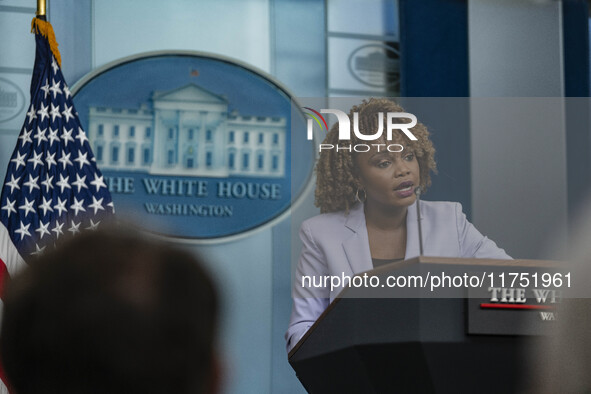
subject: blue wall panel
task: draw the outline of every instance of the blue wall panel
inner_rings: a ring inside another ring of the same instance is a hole
[[[401,79],[401,95],[408,97],[466,97],[470,95],[469,89],[467,0],[400,0]],[[448,200],[461,202],[468,217],[471,216],[470,134],[468,107],[457,113],[458,127],[433,133],[432,138],[437,150],[436,158],[440,175],[433,178],[433,185],[424,198],[431,200]],[[450,105],[449,110],[458,110],[454,105]],[[433,122],[435,131],[437,123]]]

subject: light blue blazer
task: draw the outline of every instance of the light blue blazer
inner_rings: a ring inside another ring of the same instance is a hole
[[[352,275],[373,269],[363,204],[357,204],[347,215],[344,211],[318,215],[303,222],[300,231],[300,235],[303,245],[295,275],[292,295],[293,305],[289,326],[285,335],[288,353],[309,328],[339,293],[340,288],[330,292],[330,288],[305,288],[301,286],[301,276]],[[424,256],[506,259],[511,258],[491,240],[481,234],[467,219],[459,203],[420,201]],[[405,260],[420,256],[418,233],[416,203],[409,207],[406,220],[407,234]]]

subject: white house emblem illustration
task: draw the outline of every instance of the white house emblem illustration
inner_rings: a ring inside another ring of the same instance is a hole
[[[153,91],[150,100],[135,108],[110,108],[94,106],[89,106],[89,135],[98,165],[104,170],[136,171],[159,175],[222,177],[235,176],[270,177],[281,177],[285,176],[286,119],[282,117],[271,117],[242,114],[230,109],[228,99],[191,83],[170,91]]]

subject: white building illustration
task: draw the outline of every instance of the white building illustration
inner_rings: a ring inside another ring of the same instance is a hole
[[[285,172],[286,120],[282,117],[243,116],[234,111],[228,114],[228,102],[224,97],[211,93],[193,83],[170,91],[153,91],[151,98],[151,109],[146,102],[137,109],[123,109],[99,107],[89,107],[89,137],[97,162],[101,169],[142,171],[162,175],[226,177],[232,175],[266,177],[283,177]]]

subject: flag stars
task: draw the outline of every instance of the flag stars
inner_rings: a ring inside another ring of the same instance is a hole
[[[114,210],[105,179],[96,169],[88,135],[81,127],[77,113],[71,99],[73,95],[65,82],[56,59],[51,56],[51,68],[45,69],[45,75],[33,83],[37,90],[33,92],[14,154],[11,158],[9,169],[4,186],[10,190],[2,188],[3,194],[0,205],[2,220],[10,222],[9,231],[19,248],[26,247],[19,253],[38,255],[51,248],[59,238],[69,233],[74,235],[86,230],[97,230],[101,222],[98,217],[88,218],[92,213],[111,214],[107,206]],[[92,195],[94,190],[104,195]],[[79,167],[77,171],[75,161]]]
[[[58,216],[61,216],[62,212],[67,212],[67,208],[65,206],[67,199],[64,199],[62,202],[61,198],[58,197],[58,202],[54,207],[58,212]]]
[[[64,104],[64,110],[62,113],[65,119],[65,122],[68,123],[71,118],[74,118],[74,115],[71,114],[73,107],[68,107],[68,105],[66,104]]]
[[[70,129],[68,130],[64,128],[64,130],[61,136],[62,140],[64,141],[64,145],[67,147],[69,141],[74,142],[74,140],[72,137],[72,133],[73,129]]]
[[[84,198],[79,201],[75,196],[74,198],[74,203],[69,207],[74,211],[74,215],[77,216],[79,212],[79,211],[86,212],[86,209],[82,206],[84,202]]]
[[[69,231],[74,235],[78,233],[80,233],[80,228],[79,228],[82,222],[76,223],[73,220],[71,223],[71,227],[67,230]]]
[[[20,185],[19,187],[18,183],[21,178],[22,177],[19,177],[15,179],[13,175],[14,174],[10,174],[11,178],[11,181],[6,183],[5,186],[11,188],[11,195],[16,187],[17,190],[20,190]]]
[[[66,98],[67,100],[71,95],[71,93],[68,86],[64,83],[63,91]]]
[[[44,223],[40,221],[40,226],[34,231],[39,232],[39,239],[42,240],[45,234],[51,236],[51,234],[48,228],[50,223],[48,220],[48,222],[44,224]]]
[[[79,162],[80,168],[81,170],[84,164],[90,165],[90,163],[88,159],[87,158],[88,152],[87,152],[83,154],[82,153],[79,149],[78,152],[78,157],[73,161],[75,161]]]
[[[20,136],[17,138],[22,140],[22,147],[26,146],[24,145],[32,142],[31,135],[33,130],[32,129],[28,131],[25,129],[24,129]]]
[[[49,118],[49,112],[48,114],[49,106],[46,107],[43,103],[41,103],[41,107],[37,112],[37,114],[41,116],[41,121],[42,123],[45,118],[45,117]]]
[[[26,156],[27,155],[23,153],[22,156],[17,150],[17,157],[11,160],[11,162],[15,162],[16,164],[16,170],[18,170],[22,164],[23,167],[24,166],[26,166],[24,159]]]
[[[39,146],[40,145],[42,141],[46,141],[48,140],[45,134],[47,130],[47,128],[41,130],[40,127],[37,127],[37,132],[34,136],[34,137],[37,141],[37,146]]]
[[[73,165],[72,161],[70,159],[71,153],[66,153],[68,154],[63,154],[62,156],[58,161],[63,164],[64,171],[67,166],[68,165]]]
[[[15,213],[17,212],[14,206],[15,204],[15,200],[12,201],[7,198],[5,205],[0,209],[8,211],[7,212],[7,216],[10,217],[11,213]]]
[[[46,246],[44,246],[40,248],[38,244],[35,244],[35,251],[29,254],[32,255],[42,255],[44,252],[46,248]]]
[[[52,176],[46,175],[46,179],[40,183],[44,186],[46,187],[46,193],[49,193],[49,190],[54,188],[52,183],[54,176]],[[55,165],[55,162],[54,163]]]
[[[56,165],[57,166],[55,159],[56,152],[52,153],[54,154],[47,154],[45,162],[46,162],[49,171],[50,170],[51,170],[52,165]]]
[[[78,193],[80,192],[82,188],[88,189],[88,187],[85,182],[86,178],[86,176],[85,174],[82,178],[78,175],[80,174],[76,174],[76,181],[71,184],[78,187]]]
[[[20,240],[24,240],[22,239],[26,236],[31,236],[30,232],[29,231],[30,223],[25,226],[23,222],[20,222],[20,228],[16,230],[15,229],[15,233],[20,235]]]
[[[24,216],[26,217],[30,212],[35,213],[35,209],[33,207],[33,203],[34,205],[35,201],[33,198],[30,202],[25,196],[24,200],[24,204],[20,206],[19,207],[20,210],[24,210],[25,211]]]
[[[74,138],[79,139],[80,143],[80,145],[84,145],[84,142],[89,140],[88,139],[84,130],[80,127],[78,129],[78,135]]]
[[[61,118],[62,116],[60,110],[59,103],[56,107],[52,102],[51,104],[51,109],[50,113],[52,120],[52,122],[54,122],[56,117],[57,117]]]
[[[62,236],[63,234],[63,230],[64,223],[62,223],[56,222],[55,226],[54,227],[51,231],[55,233],[56,234],[55,236],[57,240],[61,234]]]
[[[49,93],[49,84],[47,79],[46,78],[45,85],[40,88],[44,93],[44,98],[48,98],[47,97]]]
[[[99,221],[95,224],[91,218],[89,227],[85,228],[92,231],[97,230],[100,223],[100,221]]]
[[[56,74],[59,68],[59,67],[54,57],[52,57],[52,62],[51,66],[53,69],[53,73]]]
[[[50,128],[49,131],[49,146],[52,147],[53,143],[57,141],[59,141],[58,133],[58,129],[54,130]]]
[[[95,178],[94,180],[90,182],[90,184],[96,187],[96,192],[99,192],[100,188],[102,187],[106,188],[106,184],[105,184],[103,176],[99,176],[96,174],[95,173]]]
[[[110,207],[111,207],[113,215],[115,212],[114,204],[111,200],[111,202],[106,205]]]
[[[49,89],[53,94],[54,100],[57,96],[57,94],[62,94],[62,89],[61,91],[60,86],[61,82],[59,81],[56,83],[55,79],[52,80],[52,85]]]
[[[37,183],[39,178],[39,176],[33,178],[31,174],[29,174],[29,180],[22,185],[29,187],[29,194],[32,193],[33,189],[40,189],[40,188]]]
[[[69,176],[68,176],[64,178],[62,174],[59,174],[60,178],[60,180],[55,184],[60,187],[60,193],[63,193],[65,188],[71,189],[71,187],[68,181],[69,181]]]
[[[46,216],[48,210],[49,211],[53,212],[53,209],[50,204],[52,200],[50,198],[49,200],[44,197],[43,198],[43,202],[39,207],[40,210],[43,210],[43,216]]]
[[[43,161],[41,159],[43,155],[42,151],[38,153],[34,151],[34,153],[33,151],[34,157],[28,160],[28,162],[33,162],[33,169],[35,170],[37,165],[43,165]]]
[[[105,198],[101,198],[98,200],[94,197],[96,196],[92,196],[93,202],[87,207],[95,209],[94,210],[94,214],[96,215],[99,209],[100,210],[104,210],[104,208],[102,204],[104,199]]]
[[[37,118],[35,111],[34,105],[31,105],[31,107],[29,111],[26,116],[29,118],[28,121],[28,123],[31,123],[32,120]]]

